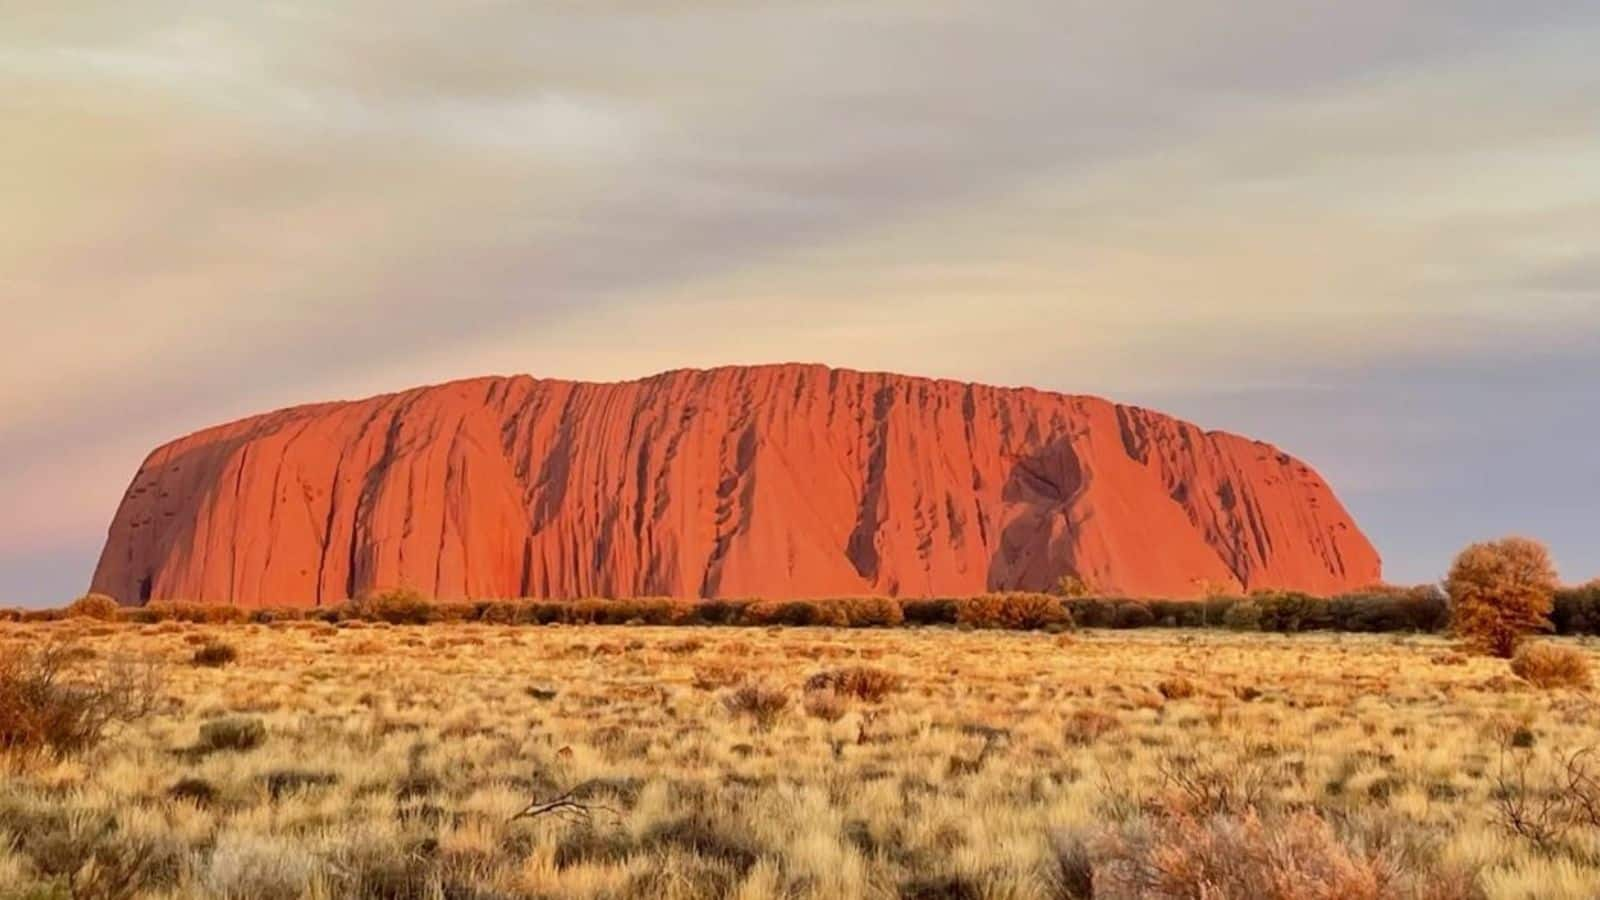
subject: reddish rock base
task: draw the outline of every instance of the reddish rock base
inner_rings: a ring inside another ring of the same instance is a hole
[[[1103,591],[1135,596],[1195,597],[1208,589],[1280,588],[1328,594],[1379,580],[1380,558],[1322,479],[1309,466],[1265,444],[1095,398],[795,365],[671,372],[632,383],[594,384],[515,377],[470,380],[359,401],[298,407],[212,428],[157,449],[140,469],[112,523],[92,587],[128,603],[175,599],[255,606],[330,604],[372,588],[406,585],[442,599],[593,596],[770,597],[969,595],[991,590],[1046,589],[1071,572]]]

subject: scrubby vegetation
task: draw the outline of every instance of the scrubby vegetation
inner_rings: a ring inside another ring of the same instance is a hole
[[[1560,674],[1554,691],[1535,686],[1544,672],[1568,673],[1593,662],[1594,647],[1565,638],[1524,644],[1517,662],[1460,654],[1445,636],[1286,635],[1239,631],[804,629],[524,628],[430,617],[428,629],[342,617],[224,625],[172,620],[119,626],[86,619],[0,625],[5,672],[65,671],[51,683],[94,684],[127,659],[166,671],[140,716],[109,724],[96,741],[7,743],[0,789],[0,896],[131,897],[815,898],[934,897],[1592,898],[1600,888],[1599,723],[1583,682]],[[195,652],[221,640],[239,651],[226,670],[192,665]],[[1294,610],[1276,599],[1252,609]]]
[[[1549,620],[1558,583],[1557,574],[1546,547],[1536,541],[1516,537],[1470,546],[1456,558],[1446,582],[1451,604],[1451,630],[1484,651],[1509,659],[1522,639],[1529,634],[1552,628]]]
[[[1525,643],[1518,647],[1511,661],[1511,669],[1514,674],[1534,685],[1547,688],[1567,687],[1572,688],[1587,688],[1592,681],[1588,654],[1574,647],[1559,645],[1548,642],[1535,643]]]
[[[0,650],[0,751],[9,753],[13,763],[45,752],[59,757],[95,747],[115,724],[135,721],[151,713],[159,701],[159,673],[152,665],[124,657],[102,660],[97,652],[84,644],[47,640],[42,645],[14,643]]]
[[[1074,621],[1060,598],[1044,594],[1028,593],[1002,593],[962,599],[956,603],[956,624],[970,627],[1027,630],[1070,627]]]
[[[65,614],[69,617],[109,621],[116,618],[120,610],[120,606],[115,599],[105,595],[92,593],[76,599],[66,609]]]
[[[842,696],[851,697],[871,703],[878,703],[902,689],[902,679],[894,673],[880,668],[858,665],[820,672],[807,679],[804,687],[809,691],[831,691]]]
[[[1600,580],[1595,580],[1581,586],[1557,589],[1554,595],[1550,618],[1553,631],[1565,635],[1600,635]]]
[[[210,639],[200,646],[195,652],[191,660],[194,665],[215,668],[223,667],[231,664],[238,659],[238,651],[233,645],[219,640]]]
[[[225,751],[244,751],[253,749],[265,742],[267,735],[265,725],[260,719],[249,717],[227,717],[202,724],[195,750],[199,753],[209,753]]]
[[[595,598],[568,600],[513,600],[435,601],[408,587],[370,592],[344,604],[311,608],[241,608],[218,604],[155,602],[136,608],[120,608],[111,598],[90,594],[62,610],[0,610],[0,620],[35,623],[77,618],[140,623],[245,624],[315,621],[346,628],[361,624],[416,625],[475,623],[502,625],[580,625],[876,628],[946,626],[968,629],[1039,630],[1058,633],[1077,627],[1131,630],[1147,628],[1220,629],[1243,632],[1453,633],[1475,649],[1509,658],[1526,635],[1546,630],[1564,635],[1600,634],[1600,582],[1560,589],[1546,548],[1534,540],[1512,538],[1469,546],[1458,556],[1444,585],[1380,586],[1328,598],[1287,591],[1260,591],[1241,597],[1209,592],[1205,599],[1136,599],[1094,595],[1090,583],[1071,573],[1061,578],[1054,593],[1002,592],[970,597],[892,599],[876,597],[777,600],[753,599]],[[203,648],[193,657],[196,665],[229,665],[227,649]]]
[[[177,623],[239,625],[302,621],[407,625],[474,623],[507,625],[760,626],[870,628],[935,626],[1060,631],[1076,627],[1120,629],[1167,628],[1279,632],[1339,631],[1358,633],[1441,633],[1451,628],[1451,603],[1440,587],[1428,585],[1413,587],[1378,586],[1351,594],[1323,598],[1292,592],[1262,592],[1240,597],[1213,597],[1202,600],[1136,600],[1112,597],[1065,597],[1033,593],[992,594],[973,598],[892,599],[862,598],[776,601],[643,598],[552,600],[434,601],[410,591],[373,595],[347,604],[310,608],[241,608],[218,604],[156,602],[143,607],[119,607],[112,619],[139,624]],[[1556,634],[1600,634],[1600,584],[1555,589],[1548,621]],[[0,622],[52,622],[68,618],[66,610],[0,610]]]

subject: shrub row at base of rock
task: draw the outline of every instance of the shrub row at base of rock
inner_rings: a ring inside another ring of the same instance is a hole
[[[1077,598],[1066,602],[1076,622],[1081,626],[1126,629],[1147,627],[1192,628],[1223,628],[1232,630],[1289,633],[1308,631],[1383,632],[1440,632],[1449,625],[1449,603],[1442,591],[1432,585],[1412,588],[1374,588],[1364,592],[1326,598],[1291,592],[1263,592],[1244,597],[1217,597],[1196,601],[1156,601]]]
[[[1155,600],[1108,597],[1062,597],[1044,593],[1012,592],[960,598],[895,599],[866,597],[805,600],[689,600],[666,598],[551,600],[436,601],[406,589],[374,593],[343,604],[311,608],[243,608],[226,605],[156,601],[145,606],[110,609],[97,594],[59,610],[0,610],[0,621],[37,622],[75,618],[150,623],[240,624],[306,620],[332,622],[355,621],[410,625],[453,622],[534,625],[562,624],[883,627],[940,625],[1021,630],[1061,630],[1077,626],[1095,628],[1205,628],[1287,633],[1319,630],[1376,633],[1439,633],[1449,626],[1449,601],[1436,586],[1380,587],[1330,598],[1290,592],[1271,592],[1193,600]],[[1600,582],[1557,591],[1551,618],[1556,635],[1600,635]]]

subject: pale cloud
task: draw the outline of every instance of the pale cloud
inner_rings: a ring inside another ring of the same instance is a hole
[[[1265,393],[1274,419],[1215,422],[1304,439],[1292,448],[1337,469],[1363,489],[1405,478],[1299,418],[1287,392],[1334,391],[1337,411],[1407,439],[1401,457],[1427,444],[1361,371],[1393,371],[1397,383],[1457,366],[1501,367],[1508,346],[1522,365],[1576,358],[1600,336],[1600,280],[1590,259],[1600,219],[1599,87],[1591,60],[1600,20],[1591,4],[1547,2],[1318,3],[850,2],[463,3],[444,9],[384,3],[0,3],[0,293],[0,328],[16,336],[0,360],[0,502],[41,524],[0,532],[0,593],[11,556],[69,544],[87,559],[142,448],[214,421],[288,403],[373,392],[488,371],[591,378],[631,377],[677,366],[792,359],[1165,400],[1203,416]],[[1467,389],[1431,385],[1429,400],[1467,425]],[[1440,561],[1406,544],[1400,570],[1412,577]],[[1392,514],[1373,487],[1372,516]],[[1493,465],[1465,450],[1462,467]]]

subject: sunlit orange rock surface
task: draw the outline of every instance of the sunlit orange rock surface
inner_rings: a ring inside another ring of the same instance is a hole
[[[129,603],[170,598],[251,606],[329,604],[373,588],[405,585],[441,598],[625,596],[770,597],[969,595],[990,590],[1047,588],[1071,572],[1104,591],[1136,596],[1195,596],[1209,589],[1291,588],[1326,594],[1379,580],[1380,559],[1326,483],[1310,467],[1268,445],[1096,398],[795,365],[671,372],[632,383],[596,384],[517,377],[463,381],[360,401],[301,406],[205,430],[157,449],[140,468],[111,525],[92,587]]]

